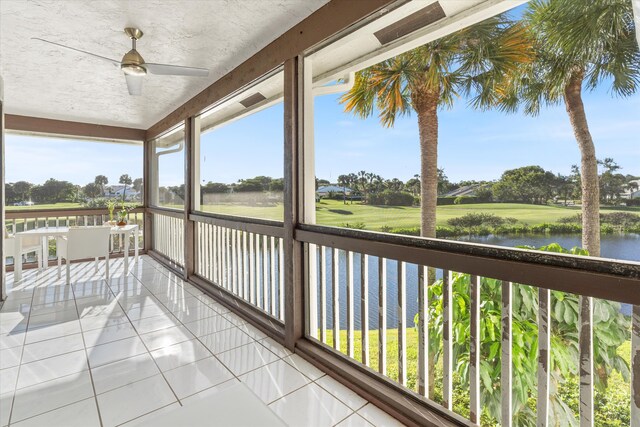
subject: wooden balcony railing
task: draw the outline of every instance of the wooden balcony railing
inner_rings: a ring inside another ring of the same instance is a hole
[[[301,225],[296,232],[296,239],[304,242],[308,265],[307,290],[307,336],[319,344],[341,352],[353,362],[376,371],[385,378],[429,405],[438,407],[450,417],[464,424],[479,424],[482,411],[481,388],[486,386],[481,377],[482,362],[480,352],[483,334],[481,314],[489,303],[497,307],[500,325],[496,347],[500,377],[501,413],[498,420],[504,427],[515,423],[512,400],[515,382],[522,380],[514,376],[514,341],[514,328],[525,324],[538,333],[531,335],[537,358],[537,384],[529,397],[535,402],[538,427],[550,424],[550,400],[555,392],[550,386],[553,371],[552,358],[551,337],[558,331],[552,330],[552,302],[565,295],[577,296],[578,318],[574,333],[579,355],[574,366],[579,382],[579,421],[581,425],[594,425],[594,383],[595,345],[593,312],[600,299],[632,305],[631,336],[633,357],[640,358],[640,264],[461,243],[317,226]],[[462,416],[453,412],[454,375],[458,364],[467,361],[469,410]],[[631,367],[630,396],[631,426],[639,426],[640,364],[639,358]],[[521,300],[530,295],[535,313],[532,319],[523,320],[520,313],[514,313],[514,300]],[[441,360],[442,371],[437,404],[433,394],[434,358]],[[480,298],[487,285],[498,291],[493,301]],[[407,339],[407,331],[417,331],[417,339],[412,348]],[[467,348],[461,354],[459,337],[468,333]],[[465,320],[454,315],[463,299]],[[396,342],[397,348],[389,348],[388,331]],[[408,373],[416,380],[408,389]],[[463,291],[453,285],[464,279]],[[378,323],[370,329],[370,321]],[[374,350],[378,357],[370,357]]]
[[[153,250],[167,258],[172,263],[179,267],[184,267],[185,260],[184,257],[184,216],[183,212],[162,208],[155,207],[146,209],[151,216],[152,236],[151,246]]]
[[[275,320],[284,321],[283,228],[280,222],[234,217],[212,214],[199,213],[190,215],[190,220],[195,221],[195,274],[218,287],[223,289],[263,312]]]

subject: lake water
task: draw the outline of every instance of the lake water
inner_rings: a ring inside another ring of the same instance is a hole
[[[523,245],[528,245],[539,247],[555,242],[566,248],[580,246],[580,235],[562,235],[552,236],[536,235],[534,236],[490,236],[482,237],[478,236],[456,239],[463,241],[502,246],[513,247]],[[640,261],[640,235],[603,235],[601,239],[601,257],[623,260]],[[387,259],[387,328],[397,328],[397,262]],[[406,264],[406,302],[407,307],[406,326],[412,326],[414,317],[418,309],[418,269],[416,264]],[[369,276],[369,329],[378,329],[378,258],[370,256],[368,264]],[[346,280],[346,254],[341,250],[339,263],[340,267],[339,275],[341,284],[339,297],[340,329],[346,329]],[[359,254],[354,254],[354,317],[356,330],[360,328],[360,258]],[[326,261],[327,269],[327,287],[326,291],[327,309],[327,328],[331,329],[333,324],[333,316],[332,309],[333,303],[331,282],[332,272],[332,254],[328,248]],[[442,278],[442,271],[438,269],[437,274],[438,278]]]

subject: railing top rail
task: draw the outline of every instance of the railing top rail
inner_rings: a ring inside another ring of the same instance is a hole
[[[151,213],[159,214],[177,218],[184,219],[184,211],[180,210],[162,207],[152,206],[154,207],[150,207],[146,208],[147,211]]]
[[[270,220],[253,218],[209,213],[198,212],[189,214],[190,220],[211,224],[234,229],[282,238],[284,234],[283,222]]]
[[[108,214],[108,208],[67,208],[65,209],[34,209],[15,211],[6,210],[5,215],[6,219],[21,219],[36,218],[55,217],[78,216]],[[144,207],[137,207],[129,211],[131,213],[140,213],[144,212]]]
[[[462,242],[452,242],[435,239],[421,238],[313,225],[300,225],[296,231],[296,239],[304,242],[338,248],[423,265],[556,290],[633,304],[640,304],[640,263],[597,259],[589,257],[555,254],[511,248],[506,248]]]

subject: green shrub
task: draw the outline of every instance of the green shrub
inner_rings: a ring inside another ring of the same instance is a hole
[[[412,206],[414,203],[414,197],[411,193],[399,191],[385,190],[380,193],[374,194],[369,195],[368,199],[368,203],[372,205],[399,206]]]
[[[600,216],[601,223],[624,227],[624,228],[636,225],[640,225],[640,215],[628,212],[614,212],[610,213],[602,214]]]
[[[458,228],[464,228],[469,229],[482,226],[489,227],[497,227],[503,225],[505,221],[503,218],[494,214],[484,213],[470,213],[460,217],[450,218],[447,222],[448,225]]]

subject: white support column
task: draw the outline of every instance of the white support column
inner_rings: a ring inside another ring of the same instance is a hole
[[[303,222],[307,224],[316,224],[315,195],[315,166],[314,143],[314,100],[312,90],[312,61],[308,58],[303,58],[303,65],[302,111],[303,133],[302,148],[299,152],[299,164],[301,168],[300,175],[303,181],[300,189],[302,193],[300,198],[302,217]],[[307,283],[307,288],[305,292],[307,310],[306,314],[307,334],[312,337],[318,338],[318,271],[317,246],[309,243],[309,248],[306,252],[307,259],[305,265],[307,269],[306,275]]]

